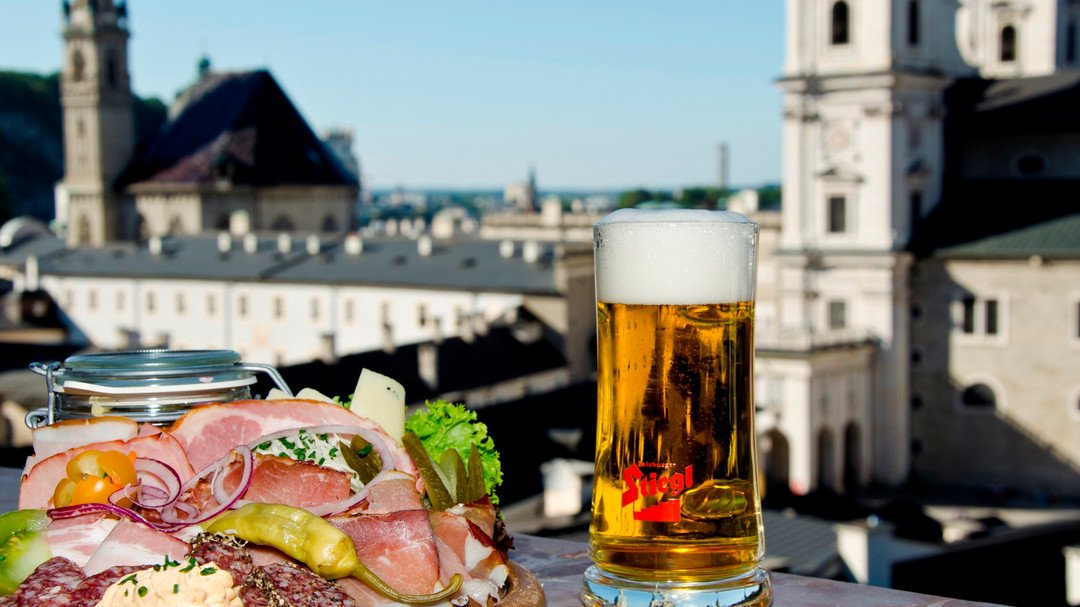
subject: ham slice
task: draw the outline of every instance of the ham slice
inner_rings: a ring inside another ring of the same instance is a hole
[[[497,550],[492,539],[466,517],[447,511],[429,511],[429,517],[432,528],[440,543],[440,558],[442,563],[452,559],[441,551],[444,547],[449,549],[471,578],[487,582],[495,592],[504,585],[509,571],[506,556]]]
[[[117,440],[87,444],[58,453],[39,461],[23,475],[20,487],[18,509],[39,508],[46,508],[60,480],[67,476],[66,465],[72,458],[86,450],[95,449],[103,451],[116,450],[125,453],[134,451],[137,456],[161,461],[173,468],[180,477],[182,483],[192,476],[194,472],[180,443],[168,434],[163,433],[151,436],[144,436],[122,441]]]
[[[367,486],[368,493],[366,499],[357,510],[363,513],[368,514],[384,514],[404,510],[418,510],[422,508],[421,495],[417,490],[415,477],[404,472],[394,471],[389,473],[376,482]]]
[[[107,517],[99,512],[67,519],[51,520],[46,528],[46,539],[53,556],[66,558],[80,567],[84,566],[117,524],[117,519]]]
[[[188,544],[175,537],[139,523],[127,520],[120,520],[83,567],[87,575],[93,575],[115,566],[124,565],[133,565],[150,566],[163,563],[166,557],[177,562],[183,559],[189,550]]]
[[[414,594],[426,594],[441,588],[440,580],[439,559],[434,536],[426,510],[420,509],[378,515],[342,516],[328,518],[330,522],[350,536],[356,548],[359,561],[399,592]],[[337,583],[360,605],[393,603],[360,583],[350,583],[344,579]]]
[[[286,430],[329,425],[344,425],[361,427],[385,436],[388,443],[399,448],[401,453],[394,458],[395,467],[415,474],[415,467],[399,444],[388,436],[375,422],[359,416],[340,406],[317,401],[294,400],[243,400],[200,407],[186,414],[174,423],[168,432],[182,444],[194,468],[199,471],[224,456],[232,447],[240,444],[251,445],[263,436]]]
[[[302,508],[341,501],[351,494],[350,475],[344,472],[320,466],[310,462],[300,462],[285,457],[257,454],[249,488],[242,498],[246,501],[280,503]],[[236,466],[223,480],[226,491],[231,493],[239,484],[241,470]]]

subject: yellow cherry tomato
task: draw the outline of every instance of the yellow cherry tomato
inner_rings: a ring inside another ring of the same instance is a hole
[[[84,479],[76,482],[72,493],[70,505],[76,505],[94,503],[108,503],[108,499],[110,495],[122,487],[112,483],[110,479],[106,477],[88,477]]]
[[[123,486],[137,483],[137,476],[133,461],[134,454],[125,455],[119,451],[112,450],[103,452],[98,456],[97,461],[98,466],[103,474],[108,476],[114,483]]]
[[[57,508],[67,506],[71,504],[72,496],[76,483],[69,478],[63,478],[57,485],[51,500],[52,506]]]
[[[69,478],[76,481],[88,476],[99,477],[103,474],[98,461],[103,452],[96,450],[88,450],[80,453],[71,459],[66,466],[66,471]]]

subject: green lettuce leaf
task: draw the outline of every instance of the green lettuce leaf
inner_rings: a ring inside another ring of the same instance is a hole
[[[405,429],[417,435],[424,447],[435,461],[439,461],[441,454],[448,449],[455,449],[464,461],[468,461],[471,446],[476,445],[483,464],[485,487],[493,503],[499,504],[494,489],[502,483],[502,472],[498,453],[484,423],[477,421],[476,413],[467,409],[464,405],[450,403],[441,399],[433,402],[426,402],[426,410],[418,410],[406,419]]]

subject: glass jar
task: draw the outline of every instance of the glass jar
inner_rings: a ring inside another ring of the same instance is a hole
[[[59,363],[30,365],[33,370],[45,376],[49,397],[49,407],[32,410],[26,417],[26,425],[32,428],[62,420],[117,415],[157,425],[167,425],[198,405],[251,398],[250,386],[256,382],[255,372],[266,372],[280,390],[292,394],[278,372],[271,366],[241,362],[238,352],[227,350],[175,350],[151,349],[74,355]]]

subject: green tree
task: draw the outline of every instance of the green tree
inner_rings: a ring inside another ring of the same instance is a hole
[[[641,189],[637,189],[622,193],[619,197],[617,204],[618,208],[629,208],[634,207],[643,202],[652,200],[652,196],[647,190]]]
[[[776,184],[769,184],[758,189],[759,199],[759,208],[764,209],[779,209],[781,204],[782,196],[782,190],[780,185]]]

